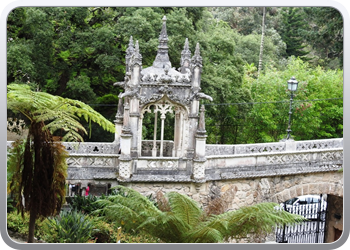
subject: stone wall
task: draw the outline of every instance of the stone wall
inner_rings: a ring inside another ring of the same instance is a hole
[[[203,183],[154,183],[150,182],[128,183],[124,183],[123,185],[130,187],[140,192],[145,195],[152,195],[154,198],[157,191],[167,192],[174,191],[185,194],[197,201],[206,206],[210,200],[221,195],[228,190],[234,190],[234,194],[230,203],[228,209],[237,209],[241,207],[256,204],[262,202],[282,202],[296,196],[308,194],[330,194],[343,197],[343,174],[340,172],[328,172],[326,173],[314,173],[289,176],[281,176],[262,178],[239,179],[229,180],[211,181]]]

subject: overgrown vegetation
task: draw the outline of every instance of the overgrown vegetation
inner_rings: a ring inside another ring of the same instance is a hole
[[[209,243],[222,242],[231,238],[242,238],[253,235],[272,232],[275,226],[280,226],[285,224],[301,222],[304,219],[300,216],[296,216],[276,208],[277,204],[273,203],[263,203],[248,207],[244,207],[234,211],[216,213],[212,213],[213,209],[203,210],[198,203],[186,196],[175,192],[168,192],[164,197],[158,196],[156,205],[146,197],[131,189],[119,185],[118,189],[122,191],[125,195],[112,195],[104,199],[96,202],[103,206],[102,210],[104,215],[103,218],[108,221],[112,221],[122,225],[126,231],[146,232],[154,237],[158,238],[167,243]]]
[[[303,217],[296,216],[276,208],[277,204],[271,203],[264,203],[227,212],[228,205],[233,200],[236,190],[229,189],[221,196],[211,201],[208,206],[204,209],[196,202],[185,195],[174,192],[165,194],[158,192],[154,200],[126,187],[118,186],[115,192],[110,195],[98,198],[95,202],[100,208],[93,211],[89,214],[82,210],[68,209],[55,216],[36,221],[35,237],[50,243],[76,242],[97,243],[113,243],[118,242],[118,229],[122,228],[122,233],[119,237],[121,243],[164,243],[176,242],[187,243],[222,242],[229,239],[245,239],[249,241],[257,237],[263,238],[277,226],[296,223],[303,221]],[[24,219],[16,212],[10,212],[8,216],[7,227],[12,230],[24,234],[28,234],[29,215],[25,212]]]
[[[105,129],[111,132],[115,130],[114,125],[97,112],[82,102],[56,96],[44,92],[32,91],[28,85],[20,84],[11,84],[7,86],[7,107],[14,112],[24,115],[29,121],[29,129],[27,138],[24,140],[18,140],[13,143],[8,155],[8,170],[12,179],[8,182],[9,189],[15,201],[16,207],[24,218],[24,212],[30,212],[30,218],[28,239],[28,243],[32,243],[34,239],[35,221],[38,219],[54,215],[60,212],[66,193],[65,181],[67,174],[67,165],[66,160],[68,153],[60,140],[77,141],[82,141],[83,139],[80,133],[88,133],[79,122],[79,118],[82,117],[89,122],[96,122]],[[59,130],[64,134],[62,137],[54,136],[54,133]]]

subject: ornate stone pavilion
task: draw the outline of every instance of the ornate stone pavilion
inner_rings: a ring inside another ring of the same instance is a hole
[[[201,92],[201,81],[202,59],[198,42],[192,57],[187,37],[184,43],[184,48],[181,54],[181,66],[178,70],[173,67],[168,55],[168,39],[166,25],[166,18],[164,15],[159,41],[158,51],[152,66],[147,68],[142,68],[142,57],[140,53],[138,40],[134,44],[132,36],[126,52],[126,74],[123,82],[114,83],[126,90],[119,97],[118,112],[116,116],[116,129],[115,144],[120,145],[119,170],[119,178],[129,179],[134,169],[147,169],[168,171],[175,170],[186,170],[193,165],[195,170],[197,164],[202,164],[205,160],[205,147],[206,135],[204,117],[204,106],[199,108],[199,99],[207,99],[211,101],[211,97]],[[146,113],[154,113],[154,134],[153,141],[142,141],[142,132],[143,118]],[[174,114],[174,141],[164,141],[164,122],[169,114]],[[160,140],[157,139],[157,119],[161,119]],[[202,173],[195,173],[196,178],[204,178],[204,172]],[[150,161],[149,157],[156,158]],[[163,160],[156,159],[157,157]]]

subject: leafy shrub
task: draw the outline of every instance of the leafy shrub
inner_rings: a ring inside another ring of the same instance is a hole
[[[17,213],[17,211],[13,211],[9,213],[7,213],[7,228],[15,232],[19,233],[23,235],[28,235],[29,221],[29,214],[27,213],[24,214],[24,218],[22,218],[21,214]],[[38,240],[42,239],[45,233],[44,228],[44,226],[47,221],[47,219],[43,219],[45,220],[37,220],[35,226],[35,235],[34,235]]]
[[[90,196],[75,196],[68,200],[67,201],[73,210],[76,210],[86,214],[91,214],[91,213],[101,207],[96,203],[95,202],[99,199],[98,197],[89,195]]]
[[[75,210],[71,211],[61,211],[60,215],[53,218],[48,219],[48,224],[47,222],[48,230],[48,234],[51,237],[47,237],[46,241],[50,242],[63,243],[85,243],[91,238],[91,234],[93,229],[93,224],[87,217],[87,216]]]
[[[93,224],[93,230],[91,235],[94,240],[95,238],[95,242],[98,243],[116,243],[117,239],[117,231],[115,228],[114,224],[109,223],[101,219],[94,219]]]

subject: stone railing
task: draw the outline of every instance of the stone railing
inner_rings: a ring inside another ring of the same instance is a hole
[[[175,181],[180,182],[197,181],[201,182],[209,180],[248,178],[267,176],[286,175],[330,171],[337,171],[343,167],[343,139],[331,139],[327,140],[299,141],[237,145],[206,145],[206,159],[202,160],[183,158],[171,157],[173,142],[169,141],[165,143],[165,157],[153,157],[149,156],[152,141],[144,141],[142,156],[128,162],[122,161],[128,173],[127,176],[132,176],[130,181]],[[69,153],[67,161],[69,168],[69,179],[116,179],[120,170],[121,159],[118,153],[119,145],[112,143],[92,143],[64,143]]]
[[[343,166],[343,148],[335,148],[333,149],[317,149],[289,152],[272,152],[253,154],[229,155],[208,156],[203,168],[205,169],[205,179],[208,180],[231,179],[244,178],[249,178],[269,176],[277,176],[318,172],[339,171]]]
[[[99,154],[118,154],[119,145],[112,143],[107,143],[87,142],[80,143],[74,142],[63,142],[63,143],[66,147],[67,151],[71,154],[94,154],[92,155]]]
[[[343,148],[343,138],[337,139],[326,139],[322,140],[302,141],[296,141],[282,142],[270,143],[248,144],[226,145],[222,145],[206,144],[206,156],[215,155],[230,155],[253,154],[261,154],[275,152],[279,152],[302,151],[316,149],[328,149]]]

